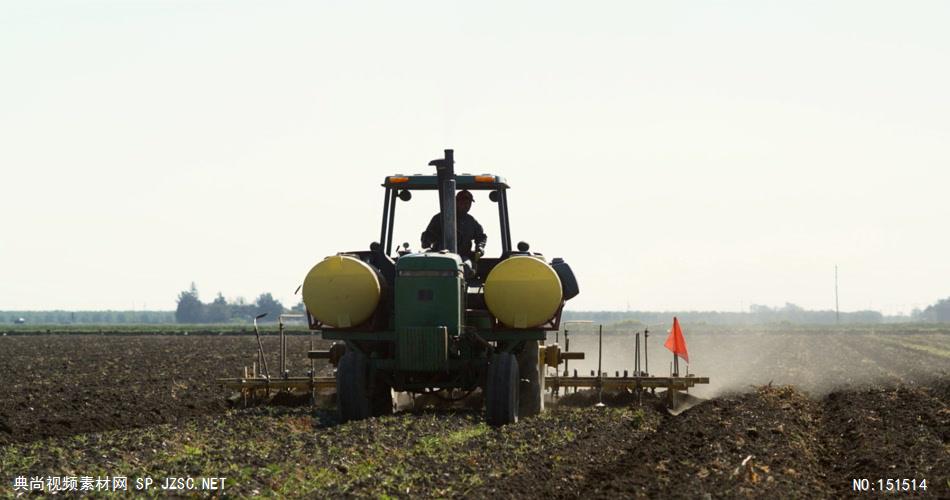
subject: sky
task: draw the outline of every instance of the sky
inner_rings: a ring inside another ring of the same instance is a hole
[[[836,265],[841,311],[876,309],[895,315],[950,297],[950,203],[946,198],[950,184],[950,4],[943,2],[243,2],[165,1],[3,2],[0,15],[0,310],[174,309],[176,296],[193,282],[206,302],[220,292],[231,299],[269,292],[288,306],[300,301],[293,293],[313,264],[339,251],[366,249],[378,236],[385,175],[431,172],[428,162],[453,147],[459,172],[500,174],[508,179],[513,238],[550,258],[563,257],[574,269],[582,293],[567,305],[571,310],[746,310],[752,304],[834,309]],[[438,206],[434,197],[419,196],[400,206],[395,238],[418,249],[419,235]],[[489,256],[500,252],[496,206],[479,193],[471,213],[487,227]]]

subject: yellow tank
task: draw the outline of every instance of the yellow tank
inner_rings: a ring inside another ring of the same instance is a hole
[[[334,255],[326,258],[311,269],[304,280],[303,289],[303,300],[309,312],[319,321],[329,326],[342,328],[361,324],[372,316],[380,300],[381,286],[377,273],[371,266],[354,257],[342,255]]]
[[[562,293],[561,282],[553,268],[538,257],[528,256],[517,256],[502,261],[492,269],[485,282],[485,301],[491,313],[504,325],[516,328],[530,328],[538,326],[550,320],[555,314],[562,301]]]

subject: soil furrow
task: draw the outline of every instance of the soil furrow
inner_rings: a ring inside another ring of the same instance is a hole
[[[254,337],[52,336],[0,338],[0,350],[14,354],[0,357],[0,372],[15,374],[0,392],[0,496],[10,496],[15,475],[226,476],[228,493],[236,496],[325,497],[442,497],[573,498],[577,497],[720,498],[835,498],[855,495],[851,479],[927,479],[926,496],[950,498],[950,378],[940,365],[945,359],[901,344],[909,339],[920,345],[947,337],[902,337],[900,333],[869,333],[865,330],[823,333],[797,328],[784,335],[775,326],[766,333],[702,334],[690,345],[691,371],[714,380],[718,396],[674,418],[660,411],[646,397],[643,409],[635,407],[632,396],[607,396],[607,409],[590,408],[597,399],[589,393],[571,394],[543,415],[498,429],[487,427],[479,411],[426,411],[338,425],[333,411],[309,408],[260,407],[230,412],[224,404],[227,393],[212,380],[236,375],[254,359]],[[290,338],[291,368],[298,372],[309,366],[303,355],[310,339]],[[277,338],[266,337],[265,347],[275,367]],[[668,362],[668,352],[651,358],[654,368]]]
[[[950,412],[947,408],[948,384],[944,380],[942,385],[934,388],[906,386],[888,388],[872,387],[857,391],[832,392],[821,403],[821,432],[827,453],[824,463],[833,476],[844,479],[867,478],[871,480],[893,478],[927,480],[937,491],[946,486],[950,469]],[[850,482],[838,482],[836,492],[840,494],[852,494]]]

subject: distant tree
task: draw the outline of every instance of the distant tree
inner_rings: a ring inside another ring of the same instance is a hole
[[[758,315],[771,313],[772,309],[768,306],[756,304],[751,304],[749,308],[750,313],[754,315]]]
[[[928,307],[920,314],[921,319],[925,321],[946,323],[944,322],[950,322],[950,297],[943,299]]]
[[[950,298],[939,301],[935,306],[935,312],[936,318],[938,322],[950,322]]]
[[[213,302],[207,305],[206,310],[206,321],[213,323],[225,323],[231,320],[231,310],[226,300],[220,291]]]
[[[283,313],[284,309],[281,303],[273,298],[271,293],[262,293],[255,302],[256,315],[258,314],[267,313],[267,321],[276,321],[279,315]]]
[[[306,306],[302,300],[300,302],[291,308],[291,312],[303,314],[306,310]]]
[[[247,321],[257,313],[255,313],[256,307],[252,304],[248,304],[247,300],[242,296],[238,296],[229,302],[229,312],[231,321]]]
[[[193,281],[189,290],[181,292],[177,300],[177,306],[175,314],[176,323],[199,323],[204,321],[204,304],[201,303],[198,297],[198,291]]]
[[[861,323],[865,324],[870,323],[880,323],[883,319],[883,314],[878,311],[868,310],[861,311],[857,311],[846,313],[845,318],[845,322],[850,323]]]

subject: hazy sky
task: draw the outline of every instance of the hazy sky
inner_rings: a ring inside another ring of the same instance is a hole
[[[574,268],[582,290],[569,309],[731,310],[792,302],[807,308],[834,308],[834,265],[839,266],[841,308],[908,312],[950,295],[950,29],[950,2],[279,2],[114,1],[44,3],[20,1],[0,5],[0,309],[173,309],[177,293],[194,281],[207,302],[220,290],[229,298],[272,292],[288,306],[298,302],[293,292],[313,264],[336,251],[364,249],[378,237],[383,192],[379,185],[387,174],[430,172],[427,162],[454,147],[459,171],[501,174],[509,179],[513,238],[550,257],[564,257]],[[396,238],[414,246],[438,202],[420,195],[398,209]],[[472,211],[489,229],[488,254],[500,252],[495,206],[481,193]]]

